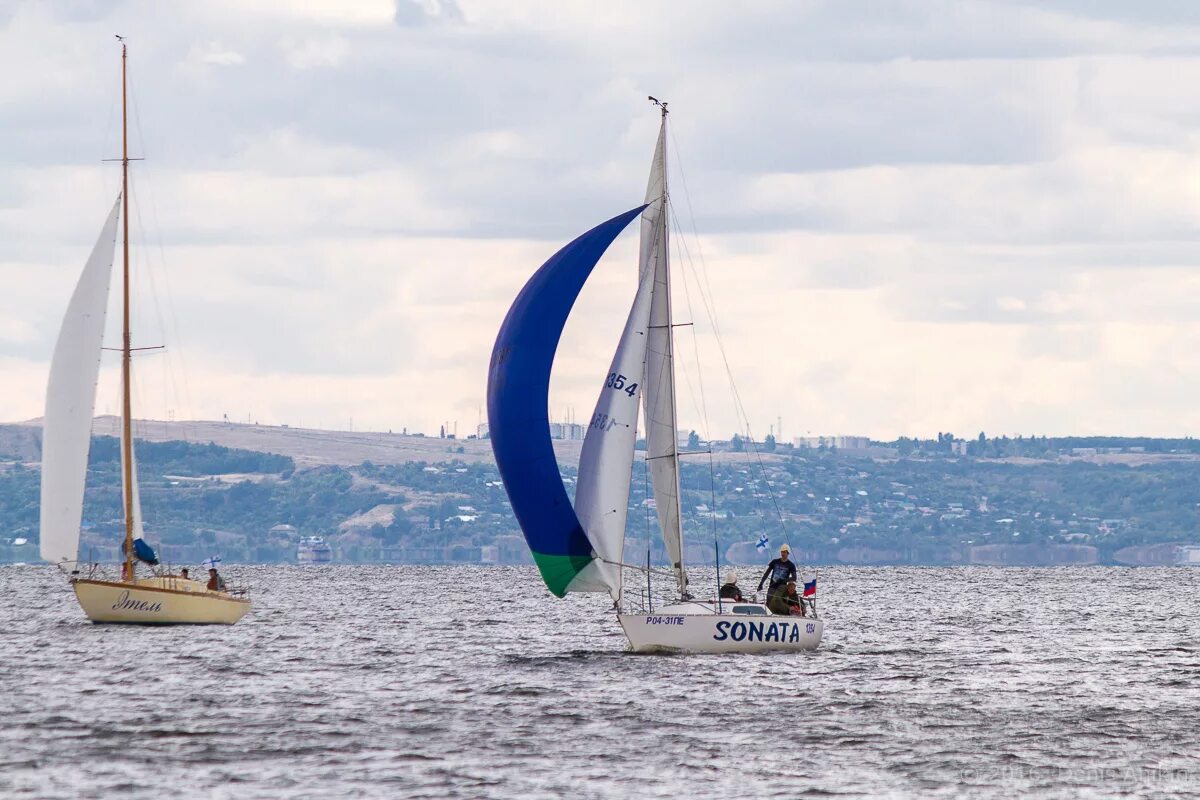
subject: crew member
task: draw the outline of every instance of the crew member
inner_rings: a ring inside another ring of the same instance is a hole
[[[730,571],[727,575],[727,581],[719,588],[719,597],[722,599],[729,599],[738,602],[743,602],[744,599],[739,587],[736,585],[737,581],[736,573]]]
[[[771,595],[775,593],[789,581],[795,581],[797,576],[796,566],[790,560],[790,547],[785,542],[780,549],[780,556],[770,562],[759,582],[758,591],[762,590],[764,582],[770,579],[768,594],[768,602]]]
[[[209,580],[207,584],[207,589],[211,591],[226,591],[226,585],[224,580],[218,573],[217,569],[214,567],[210,567],[208,571],[209,573]]]
[[[768,608],[772,613],[780,615],[789,615],[806,616],[805,605],[797,593],[795,581],[787,581],[783,586],[769,596],[768,603]]]

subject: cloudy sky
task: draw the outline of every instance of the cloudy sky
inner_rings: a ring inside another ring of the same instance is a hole
[[[1200,431],[1200,62],[1200,5],[1177,2],[728,2],[686,3],[442,0],[211,0],[201,3],[0,0],[1,125],[0,134],[0,421],[40,416],[50,353],[70,291],[119,187],[119,138],[119,32],[129,40],[134,172],[137,343],[170,348],[138,359],[139,416],[244,419],[313,427],[435,431],[446,420],[472,432],[483,406],[488,355],[508,304],[541,261],[579,232],[641,202],[658,122],[647,94],[671,101],[672,188],[680,225],[676,303],[683,344],[697,346],[681,380],[680,424],[725,437],[740,425],[700,290],[715,310],[731,372],[756,436],[782,417],[784,433],[902,435],[1002,433],[1194,435]],[[632,231],[614,245],[580,298],[559,349],[551,415],[588,417],[633,294],[636,245]],[[97,412],[116,409],[115,363],[107,362]]]

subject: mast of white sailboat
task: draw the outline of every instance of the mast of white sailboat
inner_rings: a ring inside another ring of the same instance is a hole
[[[663,273],[665,298],[667,359],[669,366],[667,377],[670,388],[670,425],[672,437],[670,455],[674,465],[676,520],[679,527],[679,561],[674,567],[681,597],[687,595],[687,581],[683,565],[682,506],[679,456],[678,451],[677,403],[675,388],[674,331],[672,304],[669,235],[669,183],[666,141],[664,137],[660,166],[663,178],[662,210],[660,217],[660,230],[663,258],[667,260],[667,266]],[[661,109],[661,123],[664,133],[667,124],[668,110],[666,102],[650,98]]]
[[[124,552],[125,558],[124,578],[131,582],[135,579],[134,533],[132,428],[131,389],[130,279],[129,254],[129,203],[128,180],[129,161],[127,142],[127,113],[126,46],[122,40],[122,194],[123,252],[122,406],[121,448],[123,476],[123,499],[125,522]]]

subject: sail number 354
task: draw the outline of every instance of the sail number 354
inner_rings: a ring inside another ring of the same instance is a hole
[[[624,391],[628,396],[633,397],[638,387],[638,383],[626,383],[627,379],[626,376],[616,373],[609,373],[606,383],[606,387]]]

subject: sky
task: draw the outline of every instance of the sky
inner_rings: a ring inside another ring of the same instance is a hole
[[[679,425],[711,436],[783,434],[910,435],[1197,435],[1200,422],[1200,5],[1182,2],[975,2],[489,2],[469,0],[215,0],[187,4],[141,0],[0,1],[0,246],[0,421],[41,416],[50,355],[68,297],[120,187],[120,126],[119,33],[128,41],[133,169],[134,345],[167,345],[136,358],[137,416],[153,419],[229,419],[319,428],[471,433],[484,416],[488,357],[508,305],[534,270],[572,237],[641,202],[660,117],[646,96],[669,100],[676,312],[681,350]],[[559,347],[550,401],[552,419],[589,418],[636,288],[636,225],[612,246],[579,298]],[[117,410],[116,359],[106,356],[96,413]]]

